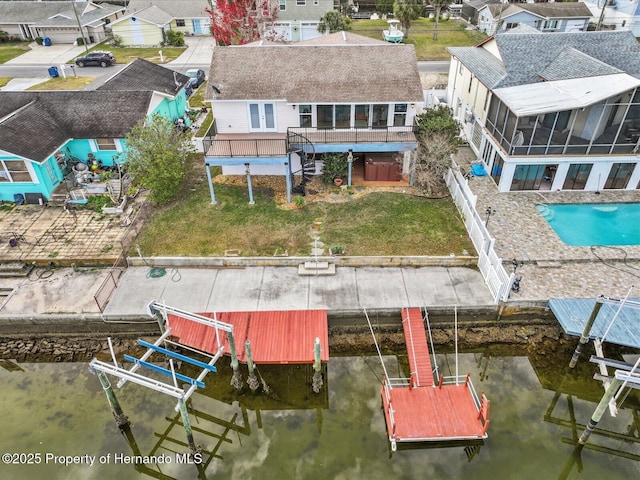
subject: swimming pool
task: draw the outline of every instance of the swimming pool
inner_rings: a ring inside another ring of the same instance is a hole
[[[540,204],[535,207],[564,243],[573,246],[605,246],[640,245],[640,203],[593,203],[591,204]]]

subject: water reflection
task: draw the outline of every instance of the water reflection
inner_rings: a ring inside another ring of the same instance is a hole
[[[309,380],[312,374],[304,367],[262,366],[259,371],[274,392],[270,396],[246,391],[238,395],[229,386],[232,371],[223,364],[218,373],[207,378],[207,388],[194,395],[187,405],[196,442],[202,447],[203,464],[199,467],[174,460],[188,451],[185,432],[174,400],[132,384],[114,391],[132,423],[130,429],[119,433],[97,378],[89,373],[86,364],[24,364],[0,369],[0,379],[3,389],[0,402],[4,415],[0,444],[10,452],[51,452],[57,455],[111,456],[111,463],[90,465],[0,465],[0,479],[100,479],[104,478],[251,479],[427,479],[475,478],[566,479],[637,478],[640,473],[640,426],[637,394],[629,395],[616,419],[606,414],[586,447],[579,452],[574,445],[602,393],[602,385],[591,378],[596,368],[584,360],[576,372],[564,373],[568,357],[550,354],[525,357],[487,351],[459,355],[458,369],[474,377],[478,391],[485,391],[491,400],[489,437],[484,445],[437,445],[441,448],[400,449],[390,456],[380,397],[381,366],[375,357],[332,357],[325,373],[325,389],[321,395],[313,394]],[[170,456],[172,463],[135,465],[113,462],[115,455]],[[407,361],[401,357],[385,356],[386,367],[402,374]],[[455,370],[455,356],[442,353],[437,360],[444,373]]]

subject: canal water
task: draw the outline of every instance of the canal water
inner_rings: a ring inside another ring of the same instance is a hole
[[[576,372],[566,375],[567,351],[525,357],[517,352],[495,353],[488,351],[459,354],[458,372],[471,374],[476,390],[485,392],[491,401],[489,437],[484,444],[389,450],[380,398],[381,365],[377,357],[332,357],[327,367],[323,393],[314,394],[309,385],[312,371],[307,367],[274,366],[261,368],[261,376],[271,389],[270,393],[234,393],[229,386],[228,358],[220,361],[220,372],[206,376],[207,388],[188,403],[195,440],[203,449],[201,468],[187,463],[185,435],[173,399],[131,383],[115,392],[132,425],[128,437],[118,431],[97,377],[89,372],[87,363],[0,363],[2,422],[0,432],[1,453],[0,479],[120,479],[162,478],[191,479],[386,479],[603,479],[640,478],[640,403],[636,394],[627,397],[616,419],[606,413],[585,449],[576,457],[573,446],[603,393],[601,384],[591,379],[596,367],[583,357]],[[390,376],[402,375],[407,359],[390,355],[384,357]],[[440,354],[437,359],[443,375],[456,374],[455,355]],[[145,463],[132,464],[135,455],[146,456]],[[198,374],[184,368],[183,374]]]

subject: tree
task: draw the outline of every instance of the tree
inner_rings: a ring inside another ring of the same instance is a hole
[[[443,8],[447,8],[451,0],[426,0],[428,4],[433,6],[435,9],[435,23],[433,35],[433,40],[435,41],[439,40],[437,39],[438,29],[439,19]]]
[[[324,33],[328,31],[330,33],[334,33],[340,31],[346,31],[350,29],[349,23],[343,14],[335,10],[331,10],[326,12],[324,16],[320,18],[320,22],[318,26],[318,31]]]
[[[408,38],[411,21],[418,19],[422,11],[423,7],[422,3],[417,0],[395,0],[394,7],[394,17],[399,20],[404,30],[404,38]]]
[[[428,195],[445,192],[443,176],[451,165],[451,155],[457,152],[460,142],[460,134],[461,126],[453,117],[451,109],[447,106],[442,105],[435,108],[427,110],[415,118],[418,128],[417,138],[419,143],[414,164],[414,177],[416,185],[426,191]]]
[[[182,32],[174,30],[169,30],[165,32],[165,44],[169,46],[180,47],[185,45],[184,36]]]
[[[279,2],[272,0],[218,0],[215,9],[211,8],[205,9],[211,19],[211,32],[217,43],[221,45],[246,44],[261,39],[270,26],[275,22],[279,9]]]
[[[123,154],[125,158],[126,168],[135,181],[150,190],[149,198],[156,204],[163,205],[175,199],[181,193],[192,170],[195,158],[195,150],[191,141],[190,135],[175,127],[171,120],[156,113],[151,118],[141,122],[133,128],[126,138],[126,150]]]
[[[377,12],[383,15],[387,15],[394,12],[394,0],[377,0],[376,5],[376,12]]]

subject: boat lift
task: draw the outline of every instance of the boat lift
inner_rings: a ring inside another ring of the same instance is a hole
[[[139,359],[128,355],[123,355],[126,361],[133,363],[129,370],[118,365],[110,338],[108,340],[112,363],[103,362],[94,358],[89,364],[90,372],[97,375],[104,390],[119,428],[124,429],[128,426],[128,418],[124,414],[106,374],[119,378],[117,386],[121,388],[129,381],[172,397],[178,400],[175,410],[181,414],[183,424],[186,431],[190,452],[193,455],[199,452],[194,440],[192,430],[186,405],[186,401],[192,396],[196,389],[205,387],[204,379],[208,373],[217,371],[215,364],[224,352],[224,346],[220,347],[214,355],[208,355],[203,352],[197,352],[209,357],[209,362],[204,362],[196,359],[164,348],[161,344],[169,344],[182,345],[168,340],[172,330],[166,321],[167,314],[177,314],[190,320],[205,324],[215,329],[216,338],[219,338],[219,330],[223,330],[232,338],[233,325],[157,303],[153,301],[148,306],[148,313],[152,316],[157,316],[162,334],[153,344],[139,339],[138,344],[148,349]],[[195,379],[176,372],[173,364],[174,360],[187,363],[202,368],[201,373]],[[146,376],[137,372],[141,367],[170,377],[173,379],[172,385]],[[154,352],[164,355],[168,360],[171,369],[167,369],[147,361]],[[188,388],[186,391],[178,386],[178,380],[187,384]],[[162,322],[158,314],[164,318],[165,322]]]

